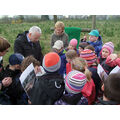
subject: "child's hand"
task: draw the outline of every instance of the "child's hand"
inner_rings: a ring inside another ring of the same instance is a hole
[[[85,42],[87,40],[87,36],[85,35],[83,39],[84,39]]]
[[[4,87],[8,87],[12,82],[12,78],[11,77],[7,77],[3,79],[2,82],[2,83]]]
[[[118,55],[117,57],[117,54],[112,54],[110,55],[111,61],[115,61],[113,60],[117,59]]]
[[[28,100],[28,104],[31,105],[32,104],[30,100]]]

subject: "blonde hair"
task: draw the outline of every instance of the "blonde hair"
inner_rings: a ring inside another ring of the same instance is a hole
[[[63,30],[65,26],[63,22],[61,21],[57,21],[55,25],[55,28],[60,27],[61,27]]]
[[[72,69],[77,70],[85,74],[87,78],[88,81],[92,80],[91,79],[92,74],[87,68],[87,63],[86,62],[83,58],[77,57],[74,59],[73,59],[71,63]]]
[[[6,50],[10,47],[10,43],[5,39],[6,38],[0,37],[0,52],[4,52]]]
[[[72,60],[73,59],[77,57],[78,57],[77,52],[74,50],[68,50],[65,55],[66,57]]]

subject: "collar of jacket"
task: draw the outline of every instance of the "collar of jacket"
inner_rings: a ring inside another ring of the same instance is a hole
[[[118,105],[119,103],[114,101],[108,100],[110,101],[103,101],[103,98],[98,98],[98,100],[101,104],[106,105]]]
[[[61,34],[62,35],[57,35],[55,31],[54,32],[55,35],[60,37],[61,36],[64,34],[64,30]]]

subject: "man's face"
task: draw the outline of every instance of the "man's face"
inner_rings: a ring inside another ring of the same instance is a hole
[[[35,42],[39,41],[39,39],[41,35],[40,33],[36,32],[37,33],[32,34],[34,33],[29,33],[29,39],[32,41],[30,42]]]

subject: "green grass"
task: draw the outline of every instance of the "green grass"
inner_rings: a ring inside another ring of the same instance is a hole
[[[10,43],[11,44],[11,48],[10,48],[8,53],[4,56],[4,64],[7,64],[8,62],[9,55],[13,53],[13,50],[14,42],[18,33],[21,33],[27,30],[34,25],[39,26],[42,30],[42,35],[40,39],[40,41],[42,49],[43,54],[45,54],[49,52],[51,50],[50,45],[50,37],[53,31],[50,30],[51,27],[54,27],[54,22],[52,21],[42,21],[38,23],[31,23],[13,24],[0,24],[0,36],[2,36],[6,38]],[[100,34],[102,37],[104,43],[110,41],[112,41],[114,43],[115,47],[115,51],[118,52],[119,52],[120,46],[120,22],[118,21],[96,21],[96,29],[98,29],[100,30]],[[64,21],[66,27],[74,27],[87,28],[91,28],[92,26],[92,21],[84,20],[63,20],[63,23]],[[81,32],[81,38],[86,34],[88,35],[88,33],[86,33]]]

